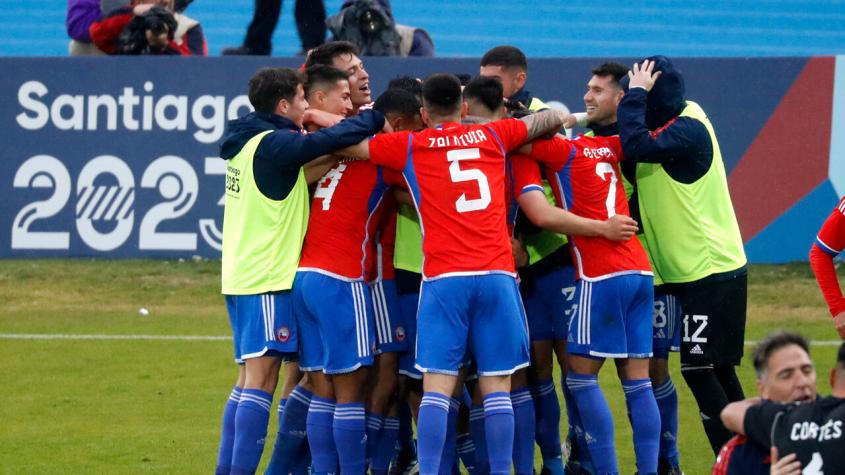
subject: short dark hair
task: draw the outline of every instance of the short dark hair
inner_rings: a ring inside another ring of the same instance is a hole
[[[266,113],[273,113],[281,99],[292,101],[297,92],[297,86],[301,85],[303,81],[301,74],[290,68],[272,68],[266,67],[258,70],[249,81],[248,94],[249,101],[257,112]]]
[[[422,97],[422,84],[418,78],[405,75],[407,76],[397,76],[388,83],[387,89],[399,89],[404,90],[416,96],[418,99]]]
[[[438,73],[430,76],[425,80],[422,87],[424,108],[429,112],[436,115],[445,117],[453,115],[460,110],[462,102],[461,86],[459,81],[453,74]]]
[[[333,61],[335,57],[343,55],[358,55],[358,48],[352,43],[345,41],[331,41],[323,44],[315,48],[308,53],[305,63],[306,68],[310,67],[316,64],[333,65]]]
[[[349,76],[347,72],[338,69],[332,66],[317,64],[306,69],[305,74],[304,90],[307,97],[314,89],[333,89],[337,86],[337,82],[343,80],[348,80]]]
[[[752,354],[752,359],[753,365],[758,377],[762,377],[768,368],[768,360],[775,352],[790,345],[795,345],[800,347],[809,355],[809,346],[807,340],[802,336],[795,333],[784,331],[778,331],[768,335],[757,345]]]
[[[406,118],[412,118],[420,114],[420,103],[418,97],[406,90],[398,88],[393,88],[387,90],[378,97],[374,104],[373,108],[385,115],[392,114],[398,114]]]
[[[497,111],[504,103],[502,82],[496,77],[477,76],[470,81],[465,87],[463,92],[464,100],[473,100],[478,102],[485,106],[490,111]]]
[[[614,81],[618,84],[621,79],[626,76],[629,71],[627,67],[619,63],[610,61],[612,62],[606,62],[592,69],[592,74],[601,77],[612,76]]]
[[[489,65],[498,66],[504,68],[518,68],[527,72],[528,66],[526,57],[521,50],[513,46],[506,45],[494,47],[490,50],[481,58],[481,67]]]

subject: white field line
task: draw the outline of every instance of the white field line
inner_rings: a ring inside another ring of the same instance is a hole
[[[0,339],[15,340],[138,340],[161,341],[226,341],[231,340],[231,336],[175,335],[119,335],[97,334],[32,334],[10,333],[0,333]],[[838,346],[842,344],[842,340],[815,340],[810,342],[810,346]],[[749,346],[757,345],[760,341],[752,340],[747,340],[744,345]]]
[[[7,333],[0,333],[0,339],[23,340],[135,340],[158,341],[224,341],[231,340],[231,336],[207,336],[185,335],[118,335],[96,334],[29,334]]]

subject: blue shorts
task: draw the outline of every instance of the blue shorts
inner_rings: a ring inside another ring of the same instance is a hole
[[[235,361],[240,365],[247,359],[276,354],[295,354],[297,350],[298,340],[291,302],[291,290],[255,295],[226,295],[225,300],[233,333]]]
[[[373,301],[376,342],[376,354],[388,352],[403,352],[407,350],[407,335],[399,308],[399,299],[396,289],[396,284],[394,280],[380,280],[369,283]]]
[[[576,284],[574,266],[561,266],[550,272],[533,278],[523,283],[521,290],[528,322],[530,341],[566,340],[568,315],[575,309],[575,296]]]
[[[293,286],[293,308],[299,333],[300,368],[304,371],[322,371],[327,374],[339,374],[351,372],[363,366],[372,366],[375,342],[372,303],[369,287],[362,281],[347,281],[312,271],[301,271],[296,274]]]
[[[659,288],[655,290],[653,313],[653,347],[654,357],[664,359],[668,358],[670,352],[680,352],[681,322],[683,315],[682,309],[680,303],[675,296],[664,293]]]
[[[569,322],[569,333],[567,347],[568,352],[576,355],[585,356],[619,358],[646,358],[652,356],[652,314],[654,301],[653,292],[653,277],[649,275],[627,274],[592,282],[580,280],[576,296],[578,308]]]
[[[474,357],[480,376],[507,375],[529,364],[527,325],[524,311],[515,278],[505,274],[485,274],[481,275],[446,277],[422,283],[418,313],[417,330],[416,366],[419,371],[456,375],[465,363],[468,353]]]
[[[415,293],[404,293],[398,295],[399,306],[402,318],[405,334],[405,339],[407,343],[407,349],[400,357],[398,373],[416,379],[422,379],[422,373],[415,366],[415,357],[417,330],[417,312],[419,301],[419,292]]]

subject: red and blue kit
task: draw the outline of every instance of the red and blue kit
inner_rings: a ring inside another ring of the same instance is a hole
[[[369,141],[370,161],[402,173],[419,214],[423,240],[423,277],[418,316],[418,342],[416,367],[422,370],[455,375],[466,359],[467,348],[472,348],[481,374],[507,374],[527,364],[527,338],[523,311],[515,280],[515,270],[506,220],[505,191],[505,155],[527,139],[527,128],[521,120],[510,119],[481,125],[443,124],[437,128],[420,131],[377,135]]]
[[[845,249],[845,197],[843,197],[824,223],[817,236],[810,252],[810,263],[828,306],[830,313],[834,317],[845,311],[845,299],[839,286],[833,259]]]
[[[606,220],[617,214],[630,215],[619,167],[619,161],[622,154],[618,136],[602,137],[579,136],[576,140],[569,140],[556,137],[549,140],[538,140],[533,143],[531,158],[545,165],[547,179],[552,186],[557,203],[563,208],[581,217],[599,220]],[[621,274],[652,274],[647,255],[637,238],[621,242],[614,242],[600,236],[569,236],[579,278],[586,280],[597,280]],[[543,186],[536,176],[535,185]]]

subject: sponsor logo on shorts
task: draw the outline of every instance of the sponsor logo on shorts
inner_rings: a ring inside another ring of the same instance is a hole
[[[704,353],[701,348],[697,343],[692,349],[691,348],[689,354],[701,355],[705,354]]]
[[[402,342],[405,340],[406,335],[404,327],[400,326],[398,326],[395,331],[395,336],[397,341]]]
[[[287,326],[283,326],[278,330],[277,335],[277,339],[279,342],[286,343],[290,338],[290,330]]]
[[[664,339],[667,337],[662,329],[659,329],[657,333],[653,336],[655,337],[653,338]]]

